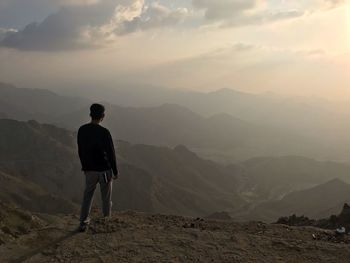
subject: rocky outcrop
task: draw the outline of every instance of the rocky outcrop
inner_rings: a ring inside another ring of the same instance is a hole
[[[326,219],[314,220],[304,216],[298,216],[294,215],[287,217],[282,217],[278,219],[276,223],[278,224],[282,224],[292,226],[312,226],[326,229],[330,229],[334,230],[339,229],[344,227],[346,232],[346,233],[350,232],[350,206],[346,203],[343,207],[342,212],[338,215],[333,215]]]

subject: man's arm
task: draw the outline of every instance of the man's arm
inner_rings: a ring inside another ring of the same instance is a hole
[[[117,176],[118,174],[117,164],[115,150],[113,140],[111,135],[109,131],[107,131],[107,140],[106,151],[107,157],[111,165],[111,167],[113,171],[114,176]]]
[[[81,139],[80,128],[78,131],[77,137],[78,153],[81,163],[82,161],[82,150],[81,143]]]

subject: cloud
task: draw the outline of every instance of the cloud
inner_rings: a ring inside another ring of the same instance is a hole
[[[21,30],[7,34],[4,39],[0,42],[1,46],[23,50],[36,50],[45,51],[64,50],[85,48],[97,46],[96,45],[97,40],[92,37],[90,33],[90,28],[100,27],[106,23],[114,15],[115,1],[110,0],[96,4],[82,5],[82,1],[77,5],[70,6],[60,8],[59,11],[49,15],[41,23],[30,23]],[[76,5],[78,2],[74,1]]]
[[[293,3],[286,1],[276,2],[278,1],[248,0],[192,0],[192,3],[195,9],[204,11],[204,17],[207,21],[207,23],[214,22],[218,22],[225,26],[234,26],[257,25],[300,17],[310,12],[310,13],[326,9],[332,9],[344,4],[347,0],[312,0],[306,4],[304,3]]]
[[[129,20],[126,20],[116,26],[115,32],[119,35],[121,35],[133,32],[142,30],[146,30],[154,28],[171,26],[176,25],[184,21],[184,20],[188,15],[188,10],[185,8],[180,8],[172,10],[158,3],[153,3],[146,7],[143,12],[133,18]]]
[[[187,9],[183,8],[172,10],[158,3],[146,5],[144,0],[118,0],[120,1],[108,0],[101,1],[95,0],[61,0],[67,5],[47,17],[40,23],[35,22],[28,25],[23,29],[16,32],[9,32],[0,43],[1,46],[22,50],[45,51],[71,50],[97,47],[103,45],[105,40],[118,35],[123,35],[138,31],[149,30],[155,28],[175,25],[179,23],[186,17]]]
[[[91,5],[95,5],[99,3],[106,2],[106,0],[56,0],[52,1],[48,0],[0,0],[0,26],[7,28],[9,27],[14,28],[22,28],[31,23],[35,21],[42,21],[50,14],[56,13],[59,9],[63,7],[86,6]],[[114,1],[116,6],[116,1]]]
[[[231,45],[193,56],[179,59],[159,65],[142,72],[137,72],[137,82],[158,86],[168,86],[170,82],[173,88],[213,89],[213,87],[229,87],[242,88],[257,91],[271,90],[280,91],[296,91],[300,94],[307,91],[303,91],[307,86],[310,92],[330,88],[332,81],[336,81],[337,77],[344,78],[343,74],[339,70],[336,65],[327,63],[330,57],[324,50],[276,48],[268,46],[237,42]],[[129,79],[134,80],[135,71],[131,73]],[[321,79],[316,77],[321,75],[325,78]],[[345,87],[345,81],[342,81],[342,87]],[[350,79],[347,75],[345,79]],[[328,72],[330,69],[332,73]]]
[[[286,11],[266,11],[257,13],[253,15],[243,16],[239,17],[235,19],[231,19],[224,21],[223,26],[235,26],[256,25],[260,25],[268,23],[281,21],[299,17],[303,16],[306,12],[299,10],[288,10]]]
[[[192,2],[194,7],[199,9],[203,9],[205,12],[205,18],[209,20],[218,20],[230,18],[240,16],[242,12],[246,11],[246,10],[254,8],[256,4],[256,0],[218,0],[214,1],[208,0],[193,0]]]
[[[13,4],[18,9],[21,5],[33,3],[37,6],[56,7],[57,9],[41,21],[28,24],[22,29],[16,31],[0,32],[0,46],[22,50],[47,51],[73,50],[100,47],[123,36],[135,32],[167,27],[174,27],[182,23],[189,27],[199,26],[205,24],[217,25],[224,27],[235,27],[249,25],[260,25],[300,17],[315,10],[334,8],[344,3],[344,0],[311,0],[306,4],[283,1],[249,0],[192,0],[192,8],[178,7],[169,7],[159,2],[154,2],[143,0],[59,0],[55,1],[33,0],[0,0],[1,7],[0,16]],[[49,4],[39,4],[44,2]]]
[[[2,41],[8,34],[18,32],[14,29],[12,29],[2,28],[0,27],[0,41]]]
[[[61,50],[70,49],[85,48],[93,44],[88,41],[89,36],[83,33],[89,25],[99,25],[98,21],[94,19],[89,20],[87,15],[90,13],[87,9],[83,10],[79,9],[66,9],[64,8],[57,12],[48,16],[45,20],[40,23],[32,23],[28,25],[22,30],[7,34],[1,43],[2,46],[24,50],[43,50],[47,51],[54,50]]]
[[[268,5],[263,10],[260,6],[263,1],[255,0],[218,0],[214,1],[208,0],[192,0],[193,6],[198,9],[204,10],[204,15],[207,20],[212,22],[217,21],[222,22],[222,25],[227,26],[239,26],[255,24],[261,24],[298,17],[303,15],[305,13],[301,10],[289,9],[270,9]]]

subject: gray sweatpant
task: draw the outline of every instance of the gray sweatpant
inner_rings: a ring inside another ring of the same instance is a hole
[[[80,222],[81,224],[89,222],[89,216],[91,209],[92,204],[95,190],[98,183],[100,184],[101,197],[102,201],[102,207],[103,215],[106,217],[110,216],[111,212],[112,203],[111,199],[112,195],[112,181],[113,183],[112,177],[113,175],[111,170],[102,172],[90,171],[86,171],[85,174],[86,181],[84,195],[81,209]]]

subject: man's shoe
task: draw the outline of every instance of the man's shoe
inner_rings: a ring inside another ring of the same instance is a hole
[[[79,228],[78,229],[79,232],[86,232],[88,228],[88,224],[83,223],[85,224],[80,224]]]

